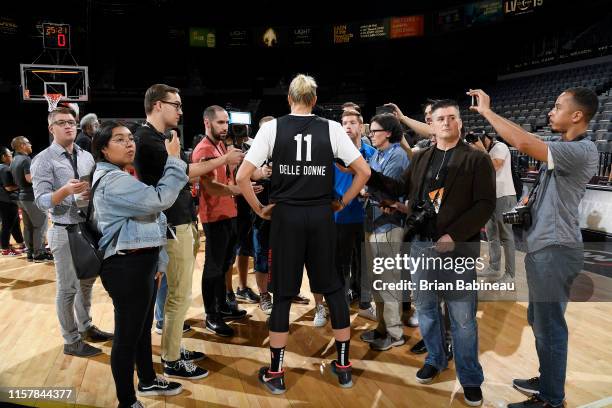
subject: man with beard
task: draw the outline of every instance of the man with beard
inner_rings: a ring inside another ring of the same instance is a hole
[[[165,374],[172,377],[194,379],[205,378],[209,372],[193,364],[205,357],[203,353],[187,350],[181,347],[181,341],[185,316],[190,305],[193,270],[197,248],[199,242],[197,232],[192,222],[192,198],[189,183],[186,183],[172,207],[164,211],[168,225],[168,235],[167,249],[169,261],[166,273],[168,289],[164,312],[161,355]],[[178,89],[164,84],[154,84],[145,92],[144,105],[147,119],[145,125],[137,129],[134,133],[137,145],[135,166],[139,179],[149,185],[156,186],[161,179],[168,156],[165,146],[165,133],[177,127],[182,113],[182,104]],[[222,155],[211,162],[190,164],[186,167],[190,178],[203,176],[221,164],[239,162],[243,155],[239,152],[232,152],[226,155]],[[185,153],[181,152],[182,161],[189,162]],[[153,313],[154,303],[149,311]]]
[[[206,236],[204,269],[202,279],[202,293],[206,315],[206,329],[215,334],[225,337],[234,336],[234,330],[223,321],[246,317],[246,311],[229,305],[226,296],[226,274],[231,271],[237,239],[237,228],[236,224],[237,210],[236,203],[233,196],[241,193],[235,183],[234,176],[235,165],[223,164],[214,168],[210,175],[201,178],[199,216]],[[226,110],[214,104],[205,109],[203,115],[206,135],[195,148],[192,154],[192,162],[208,162],[229,153],[225,144],[228,133],[229,117]]]

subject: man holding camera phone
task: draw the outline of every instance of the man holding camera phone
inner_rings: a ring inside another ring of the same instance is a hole
[[[494,213],[486,225],[487,238],[489,242],[489,258],[490,272],[495,275],[491,279],[506,281],[513,281],[515,274],[515,246],[513,229],[511,224],[504,223],[502,215],[516,207],[516,193],[512,177],[511,166],[511,154],[506,144],[494,141],[494,137],[484,132],[480,133],[471,133],[467,135],[465,140],[474,147],[489,154],[491,158],[496,174],[496,205]],[[504,250],[505,268],[502,276],[498,276],[500,267],[502,245]]]
[[[459,256],[479,257],[479,232],[493,212],[495,204],[495,185],[494,170],[489,157],[482,152],[471,148],[461,140],[461,119],[458,105],[453,100],[440,100],[432,105],[432,128],[436,138],[436,144],[415,154],[411,164],[398,181],[374,171],[367,184],[400,196],[408,197],[410,207],[407,230],[416,236],[411,248],[411,257],[418,258],[425,251],[428,258],[457,257],[459,243],[468,252]],[[423,384],[430,384],[438,374],[448,366],[443,325],[439,310],[439,303],[442,298],[446,303],[450,312],[451,328],[457,375],[464,390],[464,399],[469,406],[479,406],[482,402],[481,385],[484,379],[482,368],[478,361],[478,332],[476,319],[477,297],[475,291],[455,292],[450,295],[446,291],[422,290],[417,286],[414,296],[420,328],[428,353],[424,366],[416,373],[416,380]],[[447,271],[427,270],[421,267],[414,271],[413,282],[432,282],[428,277]],[[456,279],[475,279],[475,271],[473,267],[456,276],[454,271],[448,271],[446,276]]]
[[[530,226],[522,224],[526,231],[527,251],[525,263],[529,293],[528,321],[534,332],[539,363],[540,376],[526,380],[518,379],[513,380],[513,386],[520,391],[531,395],[530,399],[522,403],[508,404],[509,408],[563,407],[568,345],[568,330],[564,315],[572,282],[583,267],[583,246],[578,217],[578,206],[586,191],[586,185],[597,170],[598,156],[595,144],[587,138],[588,123],[597,111],[598,105],[597,95],[591,89],[578,87],[568,89],[560,94],[548,116],[553,131],[561,133],[562,141],[545,142],[492,111],[490,105],[490,97],[481,90],[469,90],[468,95],[477,97],[477,103],[471,109],[480,113],[507,142],[529,156],[543,162],[534,191],[530,196],[528,206],[532,222]],[[524,221],[526,212],[507,217],[515,223]]]

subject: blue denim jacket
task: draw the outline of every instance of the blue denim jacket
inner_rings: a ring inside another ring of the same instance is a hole
[[[95,221],[102,234],[98,247],[103,251],[105,259],[117,253],[117,251],[153,247],[163,247],[166,243],[166,219],[162,211],[172,206],[181,190],[188,181],[186,170],[187,164],[182,160],[169,156],[166,162],[163,175],[156,186],[148,186],[113,164],[106,162],[98,162],[92,182],[92,186],[101,176],[102,178],[94,194]],[[167,255],[164,248],[160,254],[158,270],[165,272],[168,261]]]

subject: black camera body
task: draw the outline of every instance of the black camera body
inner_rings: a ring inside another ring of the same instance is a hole
[[[517,225],[526,230],[531,227],[532,223],[531,204],[528,203],[527,205],[518,205],[512,210],[502,214],[503,222],[507,224]]]
[[[480,128],[476,128],[471,130],[465,135],[465,140],[466,142],[471,144],[477,142],[479,139],[484,145],[484,140],[486,136],[486,132],[484,129]]]
[[[433,203],[429,200],[424,200],[413,206],[413,210],[410,216],[406,219],[405,238],[411,240],[419,233],[427,220],[435,219],[436,213]]]

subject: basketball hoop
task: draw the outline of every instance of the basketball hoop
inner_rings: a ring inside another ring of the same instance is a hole
[[[57,106],[63,95],[60,93],[47,93],[49,94],[44,94],[44,96],[48,103],[48,111],[50,112],[54,110]]]

